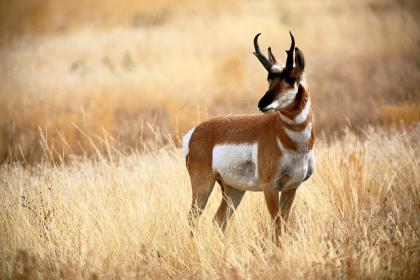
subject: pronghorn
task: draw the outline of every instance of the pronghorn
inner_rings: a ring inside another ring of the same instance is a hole
[[[304,69],[305,63],[303,53],[295,45],[294,37],[290,31],[291,41],[290,49],[286,51],[287,55],[286,66],[278,62],[268,47],[268,59],[261,53],[258,43],[259,32],[254,39],[255,55],[268,72],[268,90],[258,103],[258,107],[264,114],[219,116],[203,122],[188,132],[183,139],[183,147],[192,188],[192,202],[189,218],[190,225],[194,226],[206,204],[216,181],[221,185],[223,199],[214,218],[223,232],[228,220],[241,201],[245,191],[263,191],[270,215],[275,223],[277,236],[280,232],[281,219],[287,221],[297,187],[312,175],[314,168],[314,130],[310,98],[304,77]],[[279,191],[282,195],[279,201]]]

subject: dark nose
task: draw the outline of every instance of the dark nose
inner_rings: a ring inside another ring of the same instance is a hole
[[[265,95],[261,98],[258,104],[258,108],[262,111],[264,112],[264,108],[271,104],[273,100],[273,95],[271,91],[267,91]]]

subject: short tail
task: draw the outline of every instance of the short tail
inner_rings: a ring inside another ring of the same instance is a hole
[[[189,146],[190,140],[195,129],[196,128],[192,128],[184,135],[183,140],[183,149],[184,155],[186,159],[186,163],[188,163],[189,155]]]

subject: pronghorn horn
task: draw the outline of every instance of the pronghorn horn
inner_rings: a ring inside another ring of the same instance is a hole
[[[270,71],[271,67],[272,67],[272,63],[261,53],[258,43],[258,38],[261,33],[258,33],[254,38],[254,44],[255,52],[253,53],[259,60],[263,65],[266,70],[269,71]]]
[[[286,66],[287,69],[292,70],[293,68],[293,55],[295,47],[295,42],[293,34],[289,31],[291,38],[291,45],[289,50],[286,50],[287,55]]]
[[[277,63],[277,61],[271,50],[271,47],[269,47],[268,50],[269,59],[271,63]]]

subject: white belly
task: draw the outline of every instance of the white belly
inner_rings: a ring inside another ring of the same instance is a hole
[[[212,154],[212,167],[214,172],[218,174],[223,183],[238,189],[252,191],[260,191],[261,189],[258,182],[258,147],[257,142],[253,144],[223,144],[214,146]]]

